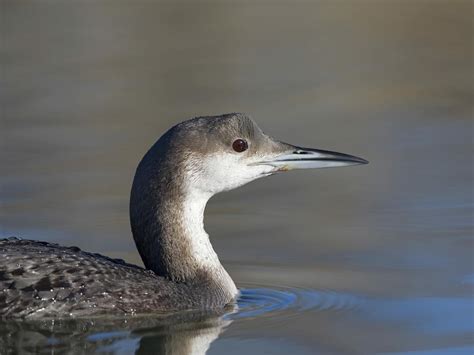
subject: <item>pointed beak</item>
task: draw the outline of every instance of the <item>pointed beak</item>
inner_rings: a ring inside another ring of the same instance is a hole
[[[342,153],[324,150],[308,148],[303,148],[279,142],[278,143],[285,146],[285,151],[273,157],[254,164],[257,165],[269,165],[275,167],[277,171],[285,171],[297,169],[308,169],[319,168],[338,167],[363,164],[368,164],[368,161],[362,158]]]

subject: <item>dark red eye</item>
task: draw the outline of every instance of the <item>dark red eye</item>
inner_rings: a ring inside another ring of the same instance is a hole
[[[239,152],[239,153],[244,151],[248,149],[248,144],[245,140],[241,139],[238,139],[233,142],[232,146],[234,150],[234,151]]]

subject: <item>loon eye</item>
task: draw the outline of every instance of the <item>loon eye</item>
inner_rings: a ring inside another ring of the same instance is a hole
[[[248,149],[248,144],[245,140],[241,139],[238,139],[233,142],[232,147],[235,150],[233,151],[239,152],[239,153],[244,151]]]

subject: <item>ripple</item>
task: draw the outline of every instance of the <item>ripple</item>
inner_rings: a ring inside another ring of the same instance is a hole
[[[230,319],[235,319],[253,317],[290,311],[296,314],[306,311],[331,311],[335,312],[344,311],[350,311],[359,307],[363,302],[362,298],[354,295],[328,290],[317,290],[301,288],[285,288],[263,287],[255,288],[242,288],[240,297],[237,302],[238,307],[238,311],[230,315]]]

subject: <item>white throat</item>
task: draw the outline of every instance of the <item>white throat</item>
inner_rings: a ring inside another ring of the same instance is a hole
[[[238,291],[233,281],[221,264],[217,255],[213,248],[208,234],[204,229],[204,211],[207,203],[213,194],[195,189],[188,188],[183,204],[183,222],[192,256],[195,262],[198,267],[208,271],[213,274],[217,274],[224,284],[225,288],[231,292],[235,296],[237,296]]]

